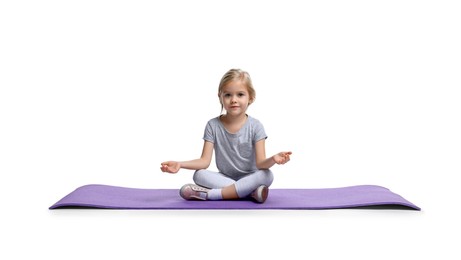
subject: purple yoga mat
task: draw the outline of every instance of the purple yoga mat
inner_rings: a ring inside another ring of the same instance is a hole
[[[120,187],[104,185],[85,185],[72,192],[50,207],[50,209],[81,207],[82,208],[125,209],[334,209],[379,206],[387,206],[393,208],[399,208],[420,210],[420,208],[384,187],[372,185],[363,185],[337,188],[315,189],[270,189],[268,198],[264,204],[258,204],[248,199],[219,201],[187,201],[179,197],[179,189],[143,189]]]

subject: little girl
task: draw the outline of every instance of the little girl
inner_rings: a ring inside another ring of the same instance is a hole
[[[290,160],[291,152],[281,152],[267,158],[265,151],[265,141],[267,137],[262,124],[256,119],[246,114],[247,107],[255,101],[255,91],[248,73],[239,69],[231,69],[223,76],[219,85],[218,94],[221,105],[221,110],[225,109],[225,113],[208,121],[204,134],[204,144],[201,157],[194,160],[178,162],[174,161],[168,161],[161,163],[161,171],[171,173],[177,173],[180,168],[196,170],[193,177],[195,184],[186,184],[180,190],[180,196],[187,200],[222,200],[244,198],[249,196],[259,203],[263,203],[268,198],[268,187],[273,183],[273,174],[269,169],[275,164],[284,164]],[[215,150],[216,163],[219,173],[207,170],[211,162],[213,150]]]

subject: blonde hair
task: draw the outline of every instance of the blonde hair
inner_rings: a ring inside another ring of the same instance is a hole
[[[229,69],[231,70],[227,71],[221,79],[218,90],[218,96],[220,97],[222,93],[224,86],[225,86],[230,82],[239,80],[243,82],[247,88],[247,90],[249,94],[249,104],[253,103],[255,99],[256,95],[255,89],[253,87],[252,81],[250,76],[249,73],[240,69]],[[223,105],[221,102],[221,112],[223,109]]]

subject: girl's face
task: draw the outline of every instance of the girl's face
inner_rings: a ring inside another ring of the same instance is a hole
[[[222,91],[219,96],[221,103],[228,114],[233,116],[237,116],[245,113],[248,107],[251,102],[250,98],[249,93],[245,84],[245,83],[239,80],[234,80],[236,81],[231,81],[225,85],[222,89]]]

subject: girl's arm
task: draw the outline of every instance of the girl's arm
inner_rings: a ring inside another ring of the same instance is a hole
[[[206,141],[205,140],[204,144],[201,157],[198,159],[187,161],[178,162],[176,161],[168,161],[161,163],[161,168],[162,172],[175,173],[177,173],[179,170],[181,168],[193,170],[205,169],[208,168],[211,162],[213,149],[214,145],[213,143]]]
[[[266,158],[265,147],[265,139],[263,139],[255,143],[256,163],[256,165],[258,169],[267,169],[271,168],[274,164],[284,164],[290,160],[290,156],[293,152],[281,152],[274,155],[268,158]]]

